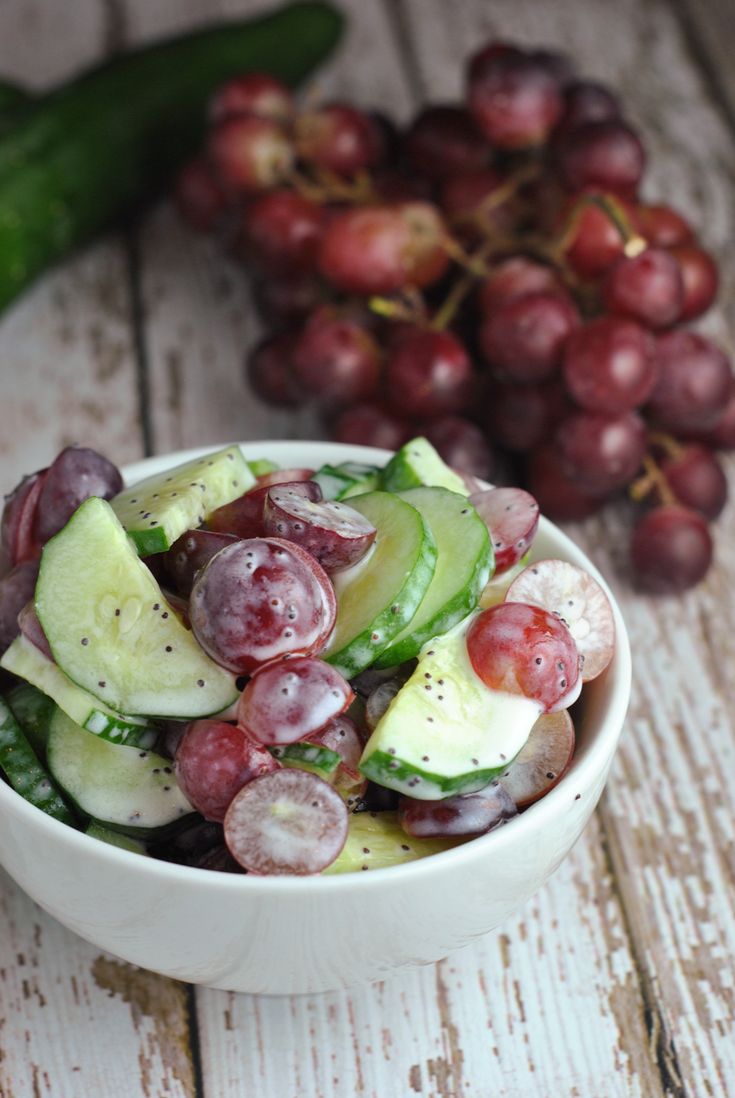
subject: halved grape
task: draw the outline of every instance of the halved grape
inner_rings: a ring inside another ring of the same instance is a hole
[[[309,657],[293,657],[272,662],[255,673],[245,687],[238,704],[237,717],[238,723],[254,740],[267,745],[290,744],[313,735],[345,710],[355,697],[347,680],[332,666],[321,660]]]
[[[264,664],[291,654],[312,655],[322,650],[333,628],[336,617],[336,596],[328,577],[315,558],[292,542],[275,538],[252,538],[239,541],[221,550],[200,572],[194,585],[190,602],[192,628],[200,644],[220,665],[236,672],[251,673]]]
[[[209,821],[222,821],[233,798],[245,784],[264,774],[279,769],[280,765],[265,747],[255,743],[237,726],[218,720],[198,720],[189,724],[176,750],[175,769],[179,785],[192,805]]]
[[[471,625],[467,634],[467,649],[472,667],[485,684],[492,689],[514,694],[520,694],[539,703],[546,712],[569,705],[581,688],[580,660],[575,641],[564,622],[541,607],[506,601],[481,612]]]
[[[470,501],[487,526],[491,536],[495,555],[495,575],[499,575],[515,565],[529,550],[537,532],[540,515],[539,505],[532,495],[522,489],[509,487],[483,490],[470,496]]]
[[[41,544],[33,537],[34,523],[38,502],[47,470],[42,470],[23,478],[18,485],[5,499],[0,528],[0,545],[7,555],[12,566],[40,555]]]
[[[18,616],[25,605],[33,598],[39,569],[38,561],[26,561],[17,565],[0,579],[0,656],[8,648],[20,631]]]
[[[167,575],[173,582],[178,592],[188,597],[191,591],[196,575],[207,562],[222,548],[238,540],[234,535],[198,529],[193,529],[183,533],[164,555],[165,570]]]
[[[554,559],[547,559],[530,564],[512,583],[506,595],[506,601],[531,604],[542,607],[563,620],[569,628],[582,658],[582,681],[587,682],[597,677],[611,662],[615,645],[615,624],[609,600],[598,582],[586,571],[568,562]]]
[[[37,614],[32,598],[20,611],[17,617],[19,632],[28,639],[48,660],[53,661],[53,655]]]
[[[439,800],[417,800],[403,796],[399,802],[398,815],[400,824],[406,833],[416,838],[428,838],[440,836],[466,836],[483,834],[503,824],[518,814],[514,801],[502,784],[495,780],[484,788],[473,793],[458,795]]]
[[[573,757],[575,745],[575,734],[573,722],[567,710],[542,715],[534,725],[526,743],[514,760],[508,770],[499,780],[519,809],[525,808],[548,793],[559,781],[569,768]]]
[[[42,545],[63,527],[82,502],[93,496],[109,500],[123,489],[123,479],[117,467],[96,451],[84,447],[71,446],[61,451],[50,466],[44,478],[37,506],[35,525],[35,536]]]
[[[217,533],[232,534],[239,538],[250,538],[263,536],[265,532],[264,523],[264,510],[266,498],[271,487],[278,485],[288,487],[310,499],[317,500],[321,498],[321,488],[306,477],[298,477],[294,475],[298,470],[284,470],[271,473],[259,478],[256,486],[235,500],[215,510],[207,520],[208,529]],[[311,469],[302,472],[311,474]]]
[[[344,502],[313,500],[291,486],[272,487],[267,494],[264,511],[264,528],[266,535],[283,538],[299,544],[316,558],[327,572],[341,570],[358,562],[366,553],[376,537],[376,528],[361,514]]]
[[[224,820],[225,839],[232,856],[248,871],[262,875],[305,875],[318,873],[335,860],[345,843],[348,827],[348,812],[342,797],[331,786],[315,775],[304,770],[285,768],[258,778],[244,786],[231,803]]]

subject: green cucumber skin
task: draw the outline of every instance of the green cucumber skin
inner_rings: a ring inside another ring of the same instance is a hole
[[[7,702],[0,698],[0,768],[5,774],[11,786],[19,795],[39,809],[60,822],[74,826],[76,821],[69,807],[49,774],[40,762]]]
[[[449,777],[431,772],[383,751],[374,751],[359,768],[363,776],[385,787],[412,797],[413,782],[419,779],[423,784],[436,787],[435,799],[457,794],[473,792],[483,788],[507,770],[508,762],[496,768],[485,768]]]
[[[20,682],[8,692],[5,699],[33,749],[40,759],[44,759],[51,718],[56,707],[54,701],[30,683]]]
[[[342,760],[338,753],[321,745],[301,742],[297,742],[286,746],[273,748],[270,752],[286,766],[306,768],[312,768],[321,776],[333,774]]]
[[[13,300],[40,272],[161,186],[171,172],[199,147],[205,128],[207,99],[221,82],[246,71],[266,70],[289,84],[299,84],[329,53],[339,38],[344,18],[327,3],[312,0],[288,5],[264,17],[219,25],[133,51],[92,70],[22,109],[0,138],[0,310]]]

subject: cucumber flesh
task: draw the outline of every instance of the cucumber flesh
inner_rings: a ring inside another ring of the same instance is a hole
[[[381,475],[381,487],[388,491],[397,492],[420,486],[433,486],[442,487],[466,497],[469,493],[463,479],[446,464],[428,440],[419,436],[403,445],[386,465]]]
[[[86,834],[91,837],[120,848],[136,853],[147,855],[147,851],[144,843],[119,832],[110,829],[105,827],[96,821],[91,821],[86,829]]]
[[[354,495],[374,490],[379,487],[380,469],[376,466],[352,462],[344,462],[337,465],[325,464],[311,478],[318,483],[322,491],[323,500],[341,500]]]
[[[246,464],[255,478],[257,478],[266,474],[277,471],[279,467],[275,462],[265,458],[248,460]]]
[[[187,530],[201,526],[211,512],[239,497],[255,484],[255,477],[237,446],[232,446],[147,478],[124,490],[112,499],[111,506],[133,541],[140,557],[166,551]]]
[[[74,816],[58,788],[37,757],[8,704],[0,697],[0,767],[12,788],[33,805],[59,821],[73,826],[75,822]]]
[[[509,587],[517,577],[526,567],[530,558],[530,550],[524,557],[509,569],[497,575],[493,575],[486,584],[480,596],[479,605],[483,610],[503,602]]]
[[[0,666],[31,684],[59,706],[75,723],[95,734],[114,742],[147,745],[151,738],[149,723],[141,717],[123,715],[108,708],[76,684],[24,636],[18,635],[0,660]]]
[[[323,875],[382,868],[405,863],[452,848],[464,840],[455,838],[418,839],[406,834],[400,826],[395,811],[352,813],[349,818],[347,840],[336,860],[323,871]]]
[[[283,766],[307,770],[329,782],[340,764],[341,758],[338,753],[322,745],[303,741],[299,741],[292,744],[270,748],[271,754],[281,762]]]
[[[94,497],[82,503],[64,528],[44,547],[36,590],[36,611],[58,666],[78,685],[111,708],[120,712],[187,719],[220,712],[230,706],[238,694],[234,676],[209,658],[166,601],[149,569],[138,557],[109,503]]]
[[[419,487],[400,493],[401,498],[415,507],[427,522],[436,540],[438,556],[433,578],[414,616],[376,661],[377,667],[390,667],[414,658],[428,640],[446,631],[463,619],[477,606],[480,595],[493,569],[494,557],[492,543],[487,527],[465,496],[437,487]]]
[[[28,682],[20,682],[9,690],[6,696],[6,700],[35,753],[43,762],[45,758],[50,722],[55,706],[54,701]]]
[[[177,783],[170,760],[148,751],[105,741],[81,728],[58,708],[52,717],[47,752],[49,770],[56,782],[85,815],[103,824],[145,829],[157,829],[168,826],[193,810]]]
[[[505,770],[524,745],[542,707],[526,697],[491,690],[476,675],[469,660],[465,640],[471,617],[428,643],[421,652],[416,670],[396,695],[366,743],[360,763],[361,773],[379,784],[418,799],[436,799],[480,789]]]
[[[437,553],[435,540],[426,522],[415,508],[397,496],[386,492],[377,491],[352,498],[350,505],[360,512],[375,526],[377,533],[371,550],[359,563],[332,576],[337,596],[337,620],[329,646],[323,656],[347,678],[352,678],[371,664],[413,617],[430,583],[435,570]]]

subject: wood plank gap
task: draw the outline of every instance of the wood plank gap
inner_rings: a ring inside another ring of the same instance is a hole
[[[410,32],[410,20],[403,0],[382,0],[387,20],[391,27],[398,46],[398,51],[405,66],[408,79],[409,86],[413,94],[414,106],[417,107],[428,99],[428,91],[419,60],[417,51]]]
[[[189,1037],[189,1044],[194,1081],[194,1090],[195,1098],[205,1098],[206,1093],[205,1089],[198,1018],[197,999],[197,987],[189,983],[186,987],[186,997]]]
[[[644,1011],[644,1020],[649,1042],[649,1052],[658,1070],[663,1090],[668,1098],[689,1098],[689,1093],[684,1085],[673,1035],[667,1025],[662,1007],[655,989],[655,983],[639,947],[627,909],[625,896],[617,876],[616,861],[612,853],[608,826],[604,802],[596,809],[600,828],[600,844],[605,864],[609,874],[611,891],[618,904],[622,926],[632,960]]]
[[[712,100],[723,116],[728,127],[735,137],[735,97],[727,90],[727,85],[721,74],[722,60],[708,42],[708,35],[703,32],[703,23],[714,17],[703,9],[702,0],[669,0],[672,9],[681,25],[683,42],[686,50],[699,73]],[[721,27],[727,38],[728,26]]]
[[[155,451],[153,420],[151,409],[151,391],[148,347],[145,331],[145,307],[142,290],[141,277],[142,263],[138,228],[131,225],[124,231],[123,242],[126,258],[131,314],[132,340],[135,359],[137,392],[141,433],[145,456],[151,456]]]

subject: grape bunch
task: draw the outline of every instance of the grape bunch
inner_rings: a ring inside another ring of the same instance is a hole
[[[202,155],[183,169],[176,186],[177,206],[194,229],[219,234],[231,254],[255,270],[255,298],[273,333],[249,352],[246,376],[259,398],[278,407],[316,406],[327,433],[337,440],[395,449],[415,434],[425,434],[448,463],[474,476],[491,477],[500,462],[535,495],[545,513],[560,521],[586,518],[612,499],[627,496],[636,510],[630,560],[638,585],[653,592],[681,592],[703,579],[713,557],[710,527],[726,503],[727,482],[717,451],[735,448],[735,380],[726,354],[712,340],[688,326],[711,306],[718,290],[718,267],[679,211],[640,197],[647,154],[611,88],[577,76],[565,56],[494,41],[468,59],[465,102],[424,107],[405,130],[384,116],[339,101],[298,108],[289,89],[265,74],[248,74],[225,85],[211,102],[209,136]]]

